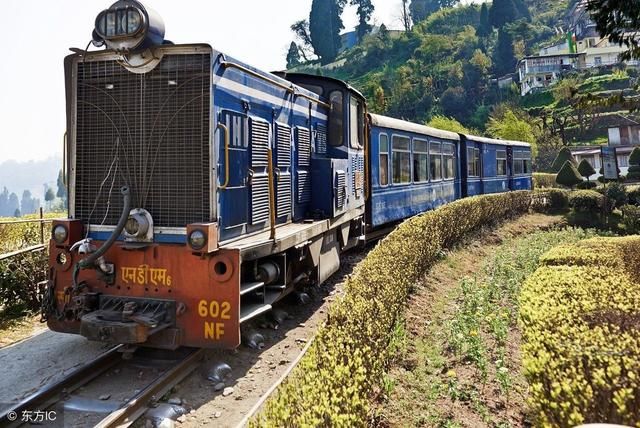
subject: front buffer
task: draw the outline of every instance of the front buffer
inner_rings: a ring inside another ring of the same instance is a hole
[[[50,248],[50,269],[43,314],[51,330],[82,335],[91,340],[120,344],[141,345],[160,348],[173,349],[183,346],[206,348],[236,348],[240,343],[240,291],[239,252],[235,250],[221,250],[211,254],[194,254],[187,245],[151,244],[138,249],[120,241],[113,245],[103,257],[113,266],[113,275],[106,275],[98,269],[80,270],[74,285],[73,276],[74,266],[83,256],[51,241]]]

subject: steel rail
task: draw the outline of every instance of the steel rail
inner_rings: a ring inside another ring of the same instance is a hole
[[[204,356],[205,349],[195,349],[175,366],[164,373],[152,383],[132,398],[121,408],[110,414],[95,425],[96,428],[126,427],[142,416],[148,410],[150,402],[160,398],[167,393],[195,369]]]
[[[244,417],[236,426],[236,428],[242,428],[248,425],[251,418],[257,414],[264,404],[273,394],[278,388],[288,377],[293,370],[305,355],[310,348],[316,336],[314,335],[311,340],[309,340],[298,356],[296,358],[287,368],[277,381],[266,391]]]
[[[114,366],[122,360],[119,350],[121,346],[118,346],[102,354],[94,360],[80,367],[64,378],[56,382],[46,386],[28,397],[15,406],[0,414],[0,425],[12,427],[21,425],[22,423],[20,416],[24,411],[44,410],[62,399],[67,394],[86,384],[109,369]],[[17,419],[13,421],[8,417],[10,414],[17,415]]]

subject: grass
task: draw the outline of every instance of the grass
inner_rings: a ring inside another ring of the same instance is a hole
[[[594,236],[596,232],[577,229],[566,229],[539,232],[502,243],[495,252],[483,261],[475,260],[481,267],[476,274],[465,277],[446,293],[439,296],[422,323],[423,329],[415,334],[405,336],[406,344],[397,348],[406,350],[396,358],[401,369],[391,371],[389,383],[394,385],[393,398],[385,403],[384,412],[392,416],[393,425],[424,425],[442,427],[469,425],[506,426],[518,425],[526,420],[525,405],[526,383],[521,373],[518,347],[519,333],[517,326],[517,301],[520,289],[526,278],[536,270],[540,256],[558,244],[574,242]],[[448,257],[442,262],[450,269],[461,270],[462,261]]]

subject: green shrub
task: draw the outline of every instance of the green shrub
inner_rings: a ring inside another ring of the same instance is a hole
[[[640,186],[633,186],[631,187],[627,187],[628,204],[632,205],[636,205],[636,206],[640,205]]]
[[[567,160],[558,173],[556,178],[556,182],[561,185],[571,188],[583,182],[583,179],[574,164]]]
[[[470,232],[484,225],[527,212],[531,201],[531,192],[513,192],[504,194],[479,196],[460,200],[408,220],[397,228],[373,249],[346,283],[344,297],[331,306],[326,323],[318,332],[315,340],[308,352],[278,391],[266,404],[262,414],[252,421],[252,426],[364,426],[370,415],[369,401],[381,381],[392,352],[390,345],[391,333],[400,322],[411,288],[439,258],[443,249],[453,246]]]
[[[626,234],[636,234],[640,233],[640,207],[632,205],[627,205],[622,207],[623,217],[623,223],[625,230]]]
[[[596,172],[595,170],[589,162],[585,159],[583,159],[578,166],[578,171],[581,175],[583,177],[589,180],[590,176],[594,175]]]
[[[557,212],[562,211],[568,208],[568,201],[569,191],[561,189],[546,189],[542,190],[537,190],[533,193],[532,200],[532,210],[539,212]]]
[[[593,212],[602,209],[604,202],[604,196],[597,192],[592,190],[578,190],[580,191],[571,192],[568,199],[569,206],[576,211],[585,212]]]
[[[37,283],[46,280],[47,261],[47,251],[37,251],[22,254],[0,261],[0,307],[9,308],[18,308],[23,310],[36,311],[40,308],[40,291],[37,287]]]
[[[575,187],[578,189],[587,190],[594,189],[597,187],[597,183],[588,181],[580,183]]]
[[[628,200],[627,194],[624,186],[618,183],[613,182],[607,185],[605,192],[605,196],[607,197],[610,209],[619,208],[627,204]]]
[[[534,188],[538,189],[543,188],[554,188],[558,187],[558,186],[555,180],[556,178],[556,174],[544,173],[533,173],[533,178]]]
[[[527,280],[521,292],[519,321],[522,331],[522,346],[524,373],[529,383],[529,403],[537,420],[535,425],[544,427],[571,426],[593,421],[637,426],[640,416],[640,298],[637,279],[640,269],[640,260],[637,255],[640,248],[640,237],[624,238],[595,238],[576,244],[556,247],[540,259],[542,266]]]

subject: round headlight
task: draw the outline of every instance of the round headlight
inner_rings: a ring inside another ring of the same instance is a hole
[[[130,216],[127,221],[125,225],[125,231],[128,235],[132,236],[136,236],[138,233],[140,229],[140,224],[136,218],[137,217],[131,216]]]
[[[202,249],[205,245],[207,241],[206,239],[206,235],[200,230],[193,230],[190,234],[188,240],[189,240],[189,244],[193,249],[198,250]]]
[[[66,227],[60,224],[54,227],[52,231],[52,237],[54,241],[58,244],[63,244],[67,239],[68,235],[68,231]]]

